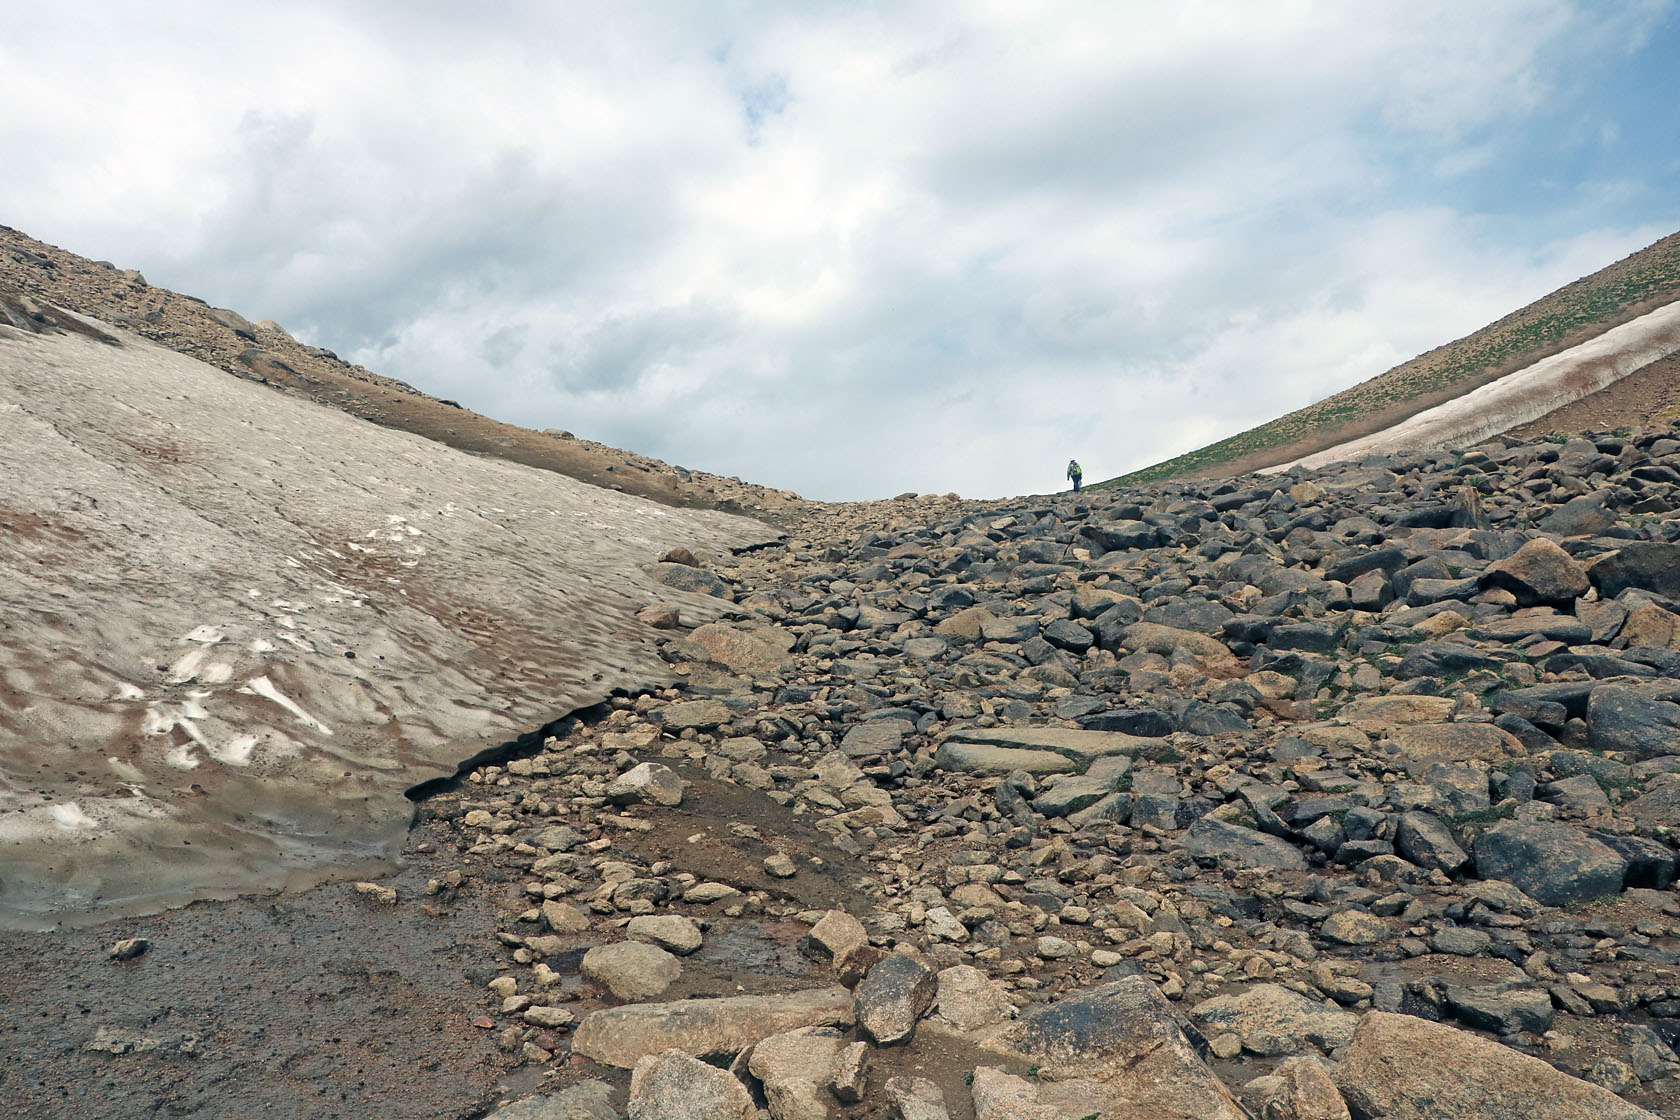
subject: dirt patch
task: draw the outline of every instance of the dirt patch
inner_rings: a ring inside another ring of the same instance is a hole
[[[152,917],[119,921],[75,932],[0,934],[0,1085],[3,1115],[83,1118],[379,1115],[423,1119],[477,1117],[496,1099],[498,1081],[514,1060],[496,1048],[492,1032],[472,1026],[484,985],[502,964],[493,941],[485,937],[502,884],[472,877],[454,895],[422,896],[426,881],[460,865],[422,825],[410,837],[407,869],[390,881],[403,901],[385,908],[340,883],[284,897],[202,903]],[[111,943],[135,935],[151,939],[152,949],[132,961],[107,960]]]
[[[875,904],[875,896],[864,889],[869,866],[835,846],[830,838],[762,793],[734,784],[716,781],[689,769],[678,768],[688,786],[681,806],[674,808],[646,807],[638,813],[655,826],[652,830],[615,837],[615,847],[643,859],[670,861],[676,871],[687,871],[704,880],[725,882],[743,891],[763,891],[774,898],[791,901],[807,909],[840,909],[852,913],[865,912]],[[762,861],[779,850],[788,853],[799,870],[791,879],[778,879],[766,873]]]

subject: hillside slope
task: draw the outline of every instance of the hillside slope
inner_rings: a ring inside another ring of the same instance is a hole
[[[1437,405],[1559,353],[1680,298],[1680,233],[1676,233],[1534,302],[1465,337],[1425,353],[1364,382],[1280,418],[1180,456],[1102,484],[1136,484],[1177,477],[1205,477],[1246,472],[1308,456],[1385,429]],[[1601,417],[1602,405],[1587,410],[1608,427],[1640,423],[1662,414],[1643,398],[1621,400],[1613,417]]]
[[[55,305],[122,327],[160,345],[238,376],[384,426],[406,431],[467,452],[517,462],[679,507],[716,509],[776,517],[800,503],[796,494],[667,464],[659,460],[552,431],[538,431],[491,419],[339,358],[333,351],[300,343],[275,322],[251,322],[235,311],[211,307],[200,299],[150,285],[139,271],[84,258],[0,225],[0,291]]]

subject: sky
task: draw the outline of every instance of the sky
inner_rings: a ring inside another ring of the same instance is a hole
[[[1071,456],[1093,481],[1151,464],[1310,403],[1485,324],[1680,227],[1680,14],[1674,0],[1265,0],[1138,2],[556,2],[54,2],[7,20],[0,63],[0,224],[289,330],[300,339],[504,421],[576,435],[829,501],[948,490],[977,498],[1054,491]]]

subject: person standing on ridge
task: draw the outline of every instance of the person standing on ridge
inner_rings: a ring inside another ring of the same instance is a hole
[[[1070,459],[1066,472],[1066,477],[1071,480],[1073,493],[1078,493],[1081,487],[1082,475],[1082,469],[1077,461]]]

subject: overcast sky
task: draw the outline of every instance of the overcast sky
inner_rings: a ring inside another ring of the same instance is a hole
[[[678,463],[838,500],[934,490],[988,496],[1055,490],[1072,455],[1091,481],[1140,467],[1295,409],[1442,343],[1680,228],[1680,16],[1671,0],[1479,0],[1000,3],[507,2],[54,3],[7,18],[0,53],[0,223],[289,330],[362,364],[511,423],[568,430]]]

